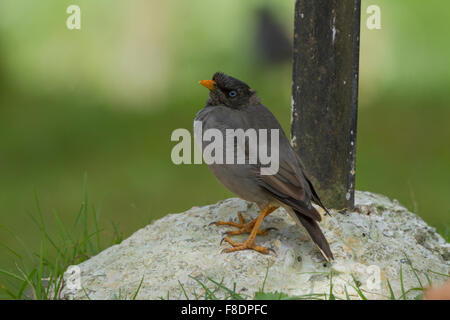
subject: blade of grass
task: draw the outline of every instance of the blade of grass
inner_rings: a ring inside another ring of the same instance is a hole
[[[428,286],[431,287],[432,285],[432,281],[429,275],[427,274],[429,273],[424,273],[428,283]]]
[[[329,274],[330,280],[330,285],[329,300],[336,300],[334,294],[333,296],[333,291],[332,276],[332,271],[330,271],[330,276]]]
[[[20,243],[20,244],[25,251],[30,260],[32,260],[32,254],[28,247],[22,239],[15,234],[15,233],[5,226],[1,224],[0,223],[0,228],[7,232],[9,234]]]
[[[23,282],[18,291],[17,298],[18,300],[22,299],[23,292],[24,292],[28,284],[28,281],[23,281]]]
[[[188,296],[186,291],[185,290],[184,286],[178,279],[178,282],[186,299],[186,300],[190,300]]]
[[[279,296],[279,300],[326,300],[327,298],[327,294],[325,293],[316,293],[300,295],[292,296],[287,296],[287,294],[277,292],[277,293]]]
[[[354,288],[358,294],[361,298],[363,300],[368,300],[362,292],[359,285],[357,280],[355,278],[353,274],[351,274],[351,276],[354,282],[355,286]]]
[[[74,231],[75,231],[81,218],[81,217],[83,210],[83,204],[81,204],[80,208],[77,215],[72,228],[73,230]]]
[[[54,219],[56,220],[58,228],[60,234],[61,240],[66,241],[66,237],[68,238],[71,243],[73,243],[73,239],[71,235],[68,231],[66,227],[64,225],[60,217],[59,213],[55,210],[53,212]]]
[[[88,229],[88,196],[87,177],[87,173],[84,174],[83,191],[83,211],[81,216],[82,220],[82,230],[84,237],[84,239],[88,239],[88,241],[82,243],[82,248],[84,248],[83,252],[87,252],[87,248],[91,249],[92,250],[90,241],[88,235],[89,234]]]
[[[450,277],[450,275],[441,273],[428,269],[428,272],[441,276],[446,277]]]
[[[96,233],[97,231],[96,238],[97,251],[101,250],[100,236],[99,223],[99,215],[101,211],[102,205],[101,201],[100,203],[99,208],[97,211],[94,204],[92,207],[94,222],[94,229]]]
[[[11,277],[21,281],[25,281],[25,279],[19,276],[18,275],[8,271],[1,269],[0,270],[0,274],[3,274]]]
[[[35,276],[35,274],[37,271],[38,270],[34,269],[27,275],[20,267],[21,266],[16,265],[16,267],[19,271],[24,276],[33,295],[33,299],[36,300],[37,300],[37,296],[35,287],[32,281]]]
[[[349,294],[348,293],[347,288],[344,284],[344,288],[346,299],[349,300],[350,300]]]
[[[121,243],[123,239],[122,236],[119,231],[116,225],[112,220],[111,222],[113,229],[114,233],[113,238],[113,244],[119,244]]]
[[[22,261],[22,258],[20,254],[19,254],[14,250],[8,246],[2,243],[0,243],[0,246],[4,248],[15,256],[21,261]]]
[[[53,247],[57,250],[59,254],[61,254],[61,250],[52,239],[48,233],[46,229],[42,212],[37,192],[34,189],[34,193],[35,203],[38,215],[39,220],[36,220],[33,215],[32,216],[29,212],[29,215],[31,218],[37,225],[40,229],[42,233],[48,240]]]
[[[201,285],[205,292],[205,299],[218,300],[218,299],[206,285],[202,282],[194,277],[190,276],[189,277],[191,278]]]
[[[43,236],[43,240],[41,241],[39,261],[39,265],[38,269],[36,285],[37,285],[36,291],[37,295],[37,297],[40,301],[42,298],[42,291],[41,284],[42,286],[43,268],[43,262],[44,246],[45,236]]]
[[[400,264],[400,280],[402,296],[401,296],[404,301],[406,298],[405,294],[406,296],[404,285],[403,277],[402,264]]]
[[[144,278],[144,275],[141,279],[141,280],[137,289],[132,298],[132,300],[136,300],[136,298],[141,288]]]
[[[230,296],[236,300],[244,300],[244,298],[240,295],[234,291],[230,289],[208,277],[207,279],[212,282],[216,285],[224,290],[228,293],[230,294]]]
[[[18,299],[16,298],[18,297],[5,286],[6,285],[0,284],[0,290],[2,290],[4,292],[10,297],[15,300]]]
[[[411,261],[408,256],[407,256],[405,252],[403,252],[404,255],[407,261],[407,262],[416,278],[421,288],[423,288],[422,282],[421,281],[414,267],[413,266]]]
[[[260,292],[264,292],[264,290],[266,282],[268,276],[268,272],[270,267],[270,263],[268,261],[268,264],[266,270],[265,276],[263,281],[262,286],[260,290]]]
[[[390,299],[392,300],[396,300],[395,297],[395,295],[392,288],[390,283],[388,279],[386,279],[387,284],[390,292]]]
[[[84,287],[82,287],[82,289],[88,300],[91,300],[90,296],[89,296]],[[119,300],[120,298],[120,287],[119,289]]]

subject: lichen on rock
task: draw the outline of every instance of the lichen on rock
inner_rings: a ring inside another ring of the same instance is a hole
[[[291,296],[302,296],[314,294],[329,294],[331,281],[334,297],[359,299],[358,288],[368,299],[389,299],[388,279],[396,298],[402,295],[401,278],[407,299],[415,298],[419,293],[411,288],[441,283],[448,279],[450,263],[450,245],[431,227],[396,201],[381,195],[357,191],[355,195],[356,210],[343,214],[332,210],[330,216],[324,216],[320,225],[329,242],[336,259],[330,263],[326,262],[302,228],[298,227],[281,207],[264,220],[262,227],[277,228],[265,236],[256,236],[257,243],[273,249],[277,254],[264,255],[250,250],[228,253],[220,253],[228,244],[219,245],[224,233],[229,228],[210,225],[211,221],[236,219],[238,211],[248,219],[256,217],[259,212],[254,204],[236,198],[228,199],[212,205],[193,208],[181,214],[170,214],[137,231],[127,239],[78,265],[81,271],[81,287],[66,286],[62,289],[61,297],[67,299],[113,299],[121,292],[122,297],[131,297],[143,281],[136,299],[184,299],[186,293],[189,297],[202,296],[202,287],[197,280],[212,288],[218,287],[207,279],[213,279],[229,289],[235,287],[237,293],[250,298],[260,289],[267,273],[264,290],[268,292],[281,292]],[[218,289],[216,296],[221,298],[227,293]],[[244,240],[247,235],[232,237],[238,241]]]

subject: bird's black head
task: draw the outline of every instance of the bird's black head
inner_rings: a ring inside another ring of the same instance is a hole
[[[206,80],[200,81],[200,84],[204,86],[210,90],[210,97],[207,102],[207,105],[224,105],[233,108],[239,108],[259,102],[255,92],[245,83],[235,78],[220,72],[216,72],[213,76],[212,80]]]

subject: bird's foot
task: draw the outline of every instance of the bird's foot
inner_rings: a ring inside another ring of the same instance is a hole
[[[257,219],[255,219],[247,223],[245,223],[245,221],[241,213],[238,213],[238,216],[240,223],[236,223],[232,221],[221,221],[213,222],[210,224],[215,224],[216,226],[225,225],[231,226],[237,228],[239,230],[226,232],[228,236],[234,235],[238,235],[251,232],[255,224]],[[276,228],[267,228],[269,229],[262,230],[258,230],[256,234],[264,236],[268,234],[268,231],[272,230],[276,230]]]
[[[253,240],[252,239],[248,239],[245,241],[241,243],[242,242],[236,242],[232,241],[229,237],[227,237],[222,240],[228,243],[233,247],[225,249],[222,252],[228,253],[238,251],[244,250],[248,249],[257,251],[258,252],[263,254],[267,254],[271,251],[273,251],[273,249],[268,248],[261,246],[259,246],[255,245]]]

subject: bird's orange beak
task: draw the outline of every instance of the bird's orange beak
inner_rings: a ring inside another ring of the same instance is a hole
[[[203,80],[198,82],[203,86],[207,88],[211,91],[214,91],[215,89],[215,81],[213,80]]]

